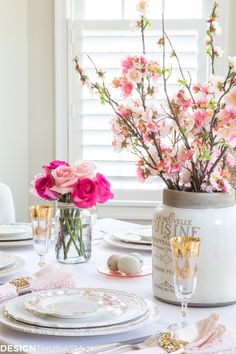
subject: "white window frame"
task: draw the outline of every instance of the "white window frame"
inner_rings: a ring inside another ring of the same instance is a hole
[[[70,147],[73,145],[69,143],[73,136],[73,106],[70,100],[70,75],[71,75],[69,58],[73,58],[72,47],[73,39],[72,22],[67,19],[67,15],[72,13],[70,6],[71,1],[67,0],[54,0],[55,28],[55,131],[55,154],[57,159],[64,159],[73,163],[73,153]],[[161,189],[158,194],[158,201],[139,200],[135,201],[131,200],[114,200],[99,208],[100,216],[105,217],[112,217],[120,219],[139,220],[151,220],[154,207],[161,202],[162,194]],[[219,41],[219,45],[224,48],[226,53],[228,52],[228,35],[229,31],[227,19],[229,12],[229,0],[220,0],[219,3],[221,7],[220,15],[221,17],[221,24],[224,29]],[[199,80],[202,81],[201,68],[206,68],[206,63],[203,58],[202,53],[199,53],[198,62],[199,62],[198,73]],[[176,21],[184,26],[187,21],[190,26],[191,20],[166,20],[166,27],[170,29],[174,27]],[[205,15],[209,14],[210,2],[203,1],[205,7],[203,10]],[[222,72],[222,68],[225,68],[227,63],[227,54],[225,58],[218,67],[219,71]],[[204,26],[201,26],[203,20],[193,20],[199,22],[199,32],[202,31],[199,38],[203,37],[202,35],[205,30]]]

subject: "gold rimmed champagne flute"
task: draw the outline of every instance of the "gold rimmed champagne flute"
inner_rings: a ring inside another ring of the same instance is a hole
[[[41,267],[45,265],[45,260],[44,258],[49,249],[51,234],[52,219],[54,207],[47,205],[35,205],[30,207],[30,211],[32,227],[33,239],[34,250],[36,251],[40,258],[38,265]]]
[[[199,254],[201,240],[196,237],[188,237],[182,236],[180,237],[175,237],[171,238],[171,245],[173,265],[174,289],[176,297],[181,303],[181,310],[182,320],[180,324],[174,324],[169,326],[169,330],[175,330],[179,328],[187,326],[186,318],[188,311],[187,309],[188,303],[195,291],[197,282],[197,270]]]

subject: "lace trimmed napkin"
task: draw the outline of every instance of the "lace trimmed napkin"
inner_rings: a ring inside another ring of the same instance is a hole
[[[210,316],[196,323],[190,324],[190,325],[175,332],[175,339],[185,341],[189,343],[185,348],[184,354],[217,354],[215,353],[223,354],[236,353],[236,336],[224,325],[220,323],[220,318],[219,314],[213,313]],[[139,350],[139,354],[164,354],[168,353],[159,347],[155,346],[150,348]],[[133,351],[126,351],[125,354],[133,353]]]
[[[0,303],[28,292],[51,289],[62,288],[71,288],[75,287],[76,283],[73,273],[70,272],[64,269],[59,265],[49,265],[44,267],[32,275],[28,277],[22,277],[14,279],[9,282],[5,284],[0,286]]]

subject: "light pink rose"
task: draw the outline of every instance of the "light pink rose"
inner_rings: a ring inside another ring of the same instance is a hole
[[[95,176],[96,166],[93,162],[87,161],[83,161],[81,162],[75,162],[74,167],[74,171],[75,169],[76,175],[80,178],[78,179],[87,178],[93,179]]]
[[[58,160],[54,160],[50,162],[49,165],[45,165],[41,167],[45,170],[46,174],[51,174],[51,171],[55,169],[60,166],[70,166],[68,165],[70,164],[65,161]]]
[[[70,193],[72,192],[74,187],[77,182],[78,178],[75,172],[72,167],[66,166],[60,166],[50,172],[52,175],[55,181],[55,185],[51,189],[61,194],[65,194]]]

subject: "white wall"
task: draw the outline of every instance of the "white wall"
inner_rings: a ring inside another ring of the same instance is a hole
[[[28,0],[28,106],[29,128],[29,180],[32,180],[33,176],[41,171],[41,166],[54,159],[55,134],[54,93],[54,27],[54,0]],[[29,203],[35,202],[39,202],[39,200],[29,195]]]
[[[18,221],[28,220],[28,206],[33,200],[29,194],[29,183],[35,173],[40,172],[41,166],[54,158],[54,47],[54,0],[0,0],[0,125],[0,181],[8,184],[12,190],[16,208],[16,217]]]
[[[236,23],[235,19],[236,11],[236,1],[234,0],[229,0],[230,2],[229,21],[229,55],[234,56],[236,56],[236,34],[235,36],[236,30]]]
[[[8,184],[12,189],[16,206],[17,220],[24,220],[27,214],[28,194],[28,126],[27,103],[27,0],[0,0],[0,103],[0,181]]]

